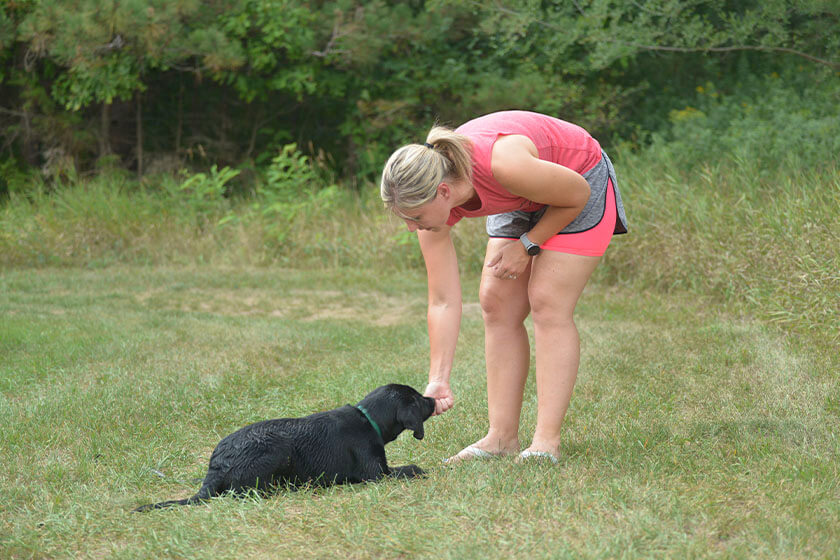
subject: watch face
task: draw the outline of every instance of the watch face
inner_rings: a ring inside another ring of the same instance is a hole
[[[530,256],[534,256],[539,254],[540,250],[539,246],[528,239],[527,234],[523,234],[520,238],[520,240],[526,249],[526,253]]]

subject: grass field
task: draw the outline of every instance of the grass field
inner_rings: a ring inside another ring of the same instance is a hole
[[[276,267],[115,265],[99,269],[20,268],[0,271],[0,473],[0,557],[7,558],[333,558],[652,558],[837,558],[840,541],[840,385],[830,350],[738,312],[716,298],[645,290],[604,282],[591,284],[577,309],[582,341],[582,367],[566,423],[561,465],[520,464],[504,459],[443,468],[440,460],[482,436],[486,427],[482,330],[475,275],[464,278],[465,314],[454,375],[455,409],[428,422],[423,442],[405,434],[387,448],[391,464],[414,462],[430,471],[428,478],[284,493],[265,499],[219,498],[206,505],[140,514],[128,513],[142,503],[192,495],[218,439],[242,425],[266,418],[301,415],[355,402],[379,384],[402,381],[423,390],[427,365],[424,272],[365,269],[298,270]],[[521,429],[526,445],[535,420],[535,395],[529,382]]]

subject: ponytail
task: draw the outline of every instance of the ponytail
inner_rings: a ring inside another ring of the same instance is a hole
[[[381,198],[390,210],[399,215],[401,211],[416,208],[433,200],[437,193],[437,187],[445,179],[463,179],[470,182],[472,178],[472,164],[471,143],[468,137],[456,133],[452,130],[441,126],[436,126],[431,129],[424,144],[410,144],[402,147],[395,151],[388,160],[383,171],[380,188]]]

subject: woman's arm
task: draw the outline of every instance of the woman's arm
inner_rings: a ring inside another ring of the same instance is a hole
[[[451,236],[449,226],[443,226],[438,231],[424,230],[418,231],[418,236],[427,271],[428,283],[428,311],[427,316],[430,347],[430,358],[429,381],[425,394],[436,399],[435,414],[439,414],[451,408],[454,402],[450,387],[450,377],[460,325],[462,307],[460,283],[457,258]]]
[[[491,170],[497,181],[510,192],[532,201],[549,205],[545,213],[528,234],[528,238],[539,246],[573,221],[584,208],[590,196],[590,187],[581,174],[561,165],[539,159],[537,148],[529,138],[520,134],[500,137],[494,145],[491,158]],[[510,245],[498,253],[496,259],[488,264],[500,278],[524,272],[530,258],[521,242]]]

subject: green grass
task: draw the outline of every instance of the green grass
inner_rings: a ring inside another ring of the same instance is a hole
[[[440,460],[482,436],[487,426],[481,327],[474,274],[464,277],[465,313],[454,376],[456,408],[427,422],[426,438],[420,442],[405,434],[387,448],[391,464],[414,462],[429,470],[429,478],[284,493],[265,499],[217,499],[207,505],[135,515],[128,511],[146,502],[190,496],[218,439],[248,422],[274,417],[301,415],[354,402],[380,383],[401,382],[423,389],[427,364],[424,272],[354,267],[303,271],[281,267],[116,265],[101,269],[7,269],[0,274],[0,473],[0,557],[231,558],[394,558],[622,557],[831,558],[840,550],[840,386],[830,349],[792,338],[776,326],[731,307],[715,295],[699,296],[680,290],[639,290],[629,283],[600,281],[589,286],[577,310],[583,350],[580,375],[566,422],[561,465],[518,465],[506,459],[442,468]],[[526,444],[535,420],[534,387],[528,383],[521,435]]]

